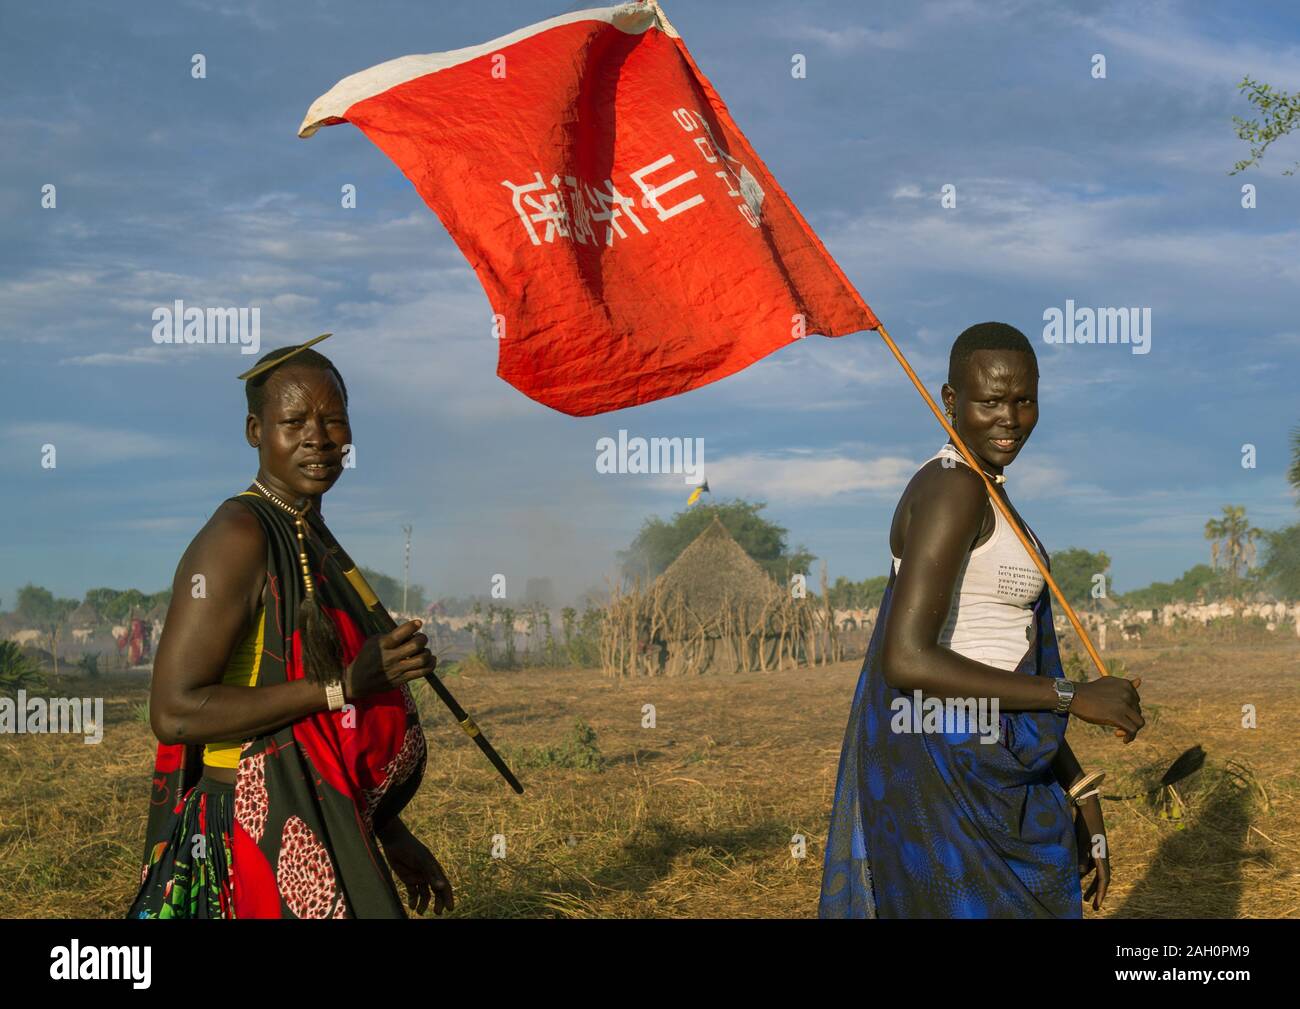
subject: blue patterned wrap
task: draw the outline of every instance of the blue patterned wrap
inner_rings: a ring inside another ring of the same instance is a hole
[[[1068,717],[1042,711],[1001,712],[999,742],[982,742],[978,733],[892,732],[893,699],[912,694],[887,685],[882,672],[883,637],[895,582],[892,570],[857,686],[842,751],[825,855],[819,918],[1081,918],[1082,906],[1074,828],[1068,800],[1050,768],[1063,740]],[[1034,638],[1016,672],[1060,678],[1063,674],[1047,587],[1034,605]]]

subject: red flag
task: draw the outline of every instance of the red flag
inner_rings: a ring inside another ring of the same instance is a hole
[[[447,228],[485,287],[500,339],[498,374],[531,398],[571,415],[590,415],[675,395],[730,375],[809,332],[835,336],[876,328],[879,323],[747,141],[656,2],[634,2],[558,16],[475,47],[390,61],[344,79],[312,105],[298,133],[307,138],[321,126],[351,121],[395,162]]]

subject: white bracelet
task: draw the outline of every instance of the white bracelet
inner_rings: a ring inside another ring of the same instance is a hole
[[[1071,797],[1075,806],[1081,806],[1085,800],[1091,797],[1099,795],[1099,789],[1094,789],[1076,797]]]
[[[341,710],[344,705],[344,694],[341,681],[335,680],[325,684],[326,695],[328,706],[331,711]]]
[[[1106,775],[1104,771],[1095,771],[1083,776],[1078,780],[1067,790],[1072,800],[1075,798],[1077,793],[1092,786],[1099,786],[1105,779]]]

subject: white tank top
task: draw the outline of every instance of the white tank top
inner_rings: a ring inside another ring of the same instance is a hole
[[[994,507],[996,526],[988,541],[970,552],[960,571],[951,607],[938,644],[973,660],[1005,670],[1014,670],[1026,653],[1034,635],[1032,609],[1045,585],[1045,581],[1000,510]],[[946,456],[968,466],[958,449],[946,443],[928,462]],[[1031,529],[1029,535],[1045,558],[1046,550]],[[895,573],[900,569],[901,560],[893,557]]]

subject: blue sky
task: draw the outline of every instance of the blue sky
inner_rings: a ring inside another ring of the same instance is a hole
[[[685,503],[681,477],[597,474],[596,439],[616,435],[704,437],[708,481],[718,495],[766,499],[769,513],[838,575],[856,579],[888,573],[888,521],[909,474],[944,441],[942,432],[875,333],[798,342],[726,381],[657,404],[592,418],[567,418],[527,399],[496,377],[487,298],[439,222],[389,160],[351,126],[332,127],[306,142],[294,134],[309,104],[343,76],[397,56],[472,46],[581,5],[530,1],[353,4],[187,0],[166,3],[8,5],[0,11],[3,147],[0,169],[0,606],[29,580],[77,597],[92,586],[163,588],[188,540],[222,499],[246,486],[256,462],[243,440],[242,387],[232,378],[252,361],[230,346],[156,347],[149,336],[156,305],[260,305],[264,349],[334,330],[326,349],[349,380],[358,462],[325,501],[329,523],[361,563],[399,574],[402,523],[414,525],[413,577],[437,593],[486,593],[491,576],[551,577],[566,594],[599,585],[647,515],[668,515]],[[1039,349],[1042,422],[1007,476],[1011,499],[1052,551],[1075,545],[1108,552],[1118,590],[1172,578],[1209,556],[1203,524],[1231,502],[1266,529],[1297,521],[1287,481],[1288,432],[1300,419],[1290,380],[1300,359],[1300,321],[1295,317],[1300,178],[1280,174],[1300,157],[1300,136],[1284,139],[1250,173],[1225,174],[1247,152],[1230,119],[1252,111],[1234,87],[1245,73],[1289,91],[1300,87],[1300,19],[1283,5],[1246,12],[1208,4],[731,2],[664,0],[665,9],[755,147],[937,396],[952,339],[969,324],[995,318],[1019,326]],[[1043,344],[1043,311],[1071,299],[1084,306],[1150,306],[1152,348]],[[339,208],[342,184],[357,185],[357,210]],[[57,469],[40,468],[42,444],[58,446]],[[207,79],[190,78],[191,54],[206,55]],[[1258,209],[1240,207],[1244,182],[1257,186]],[[1091,78],[1093,53],[1107,56],[1107,79]],[[40,208],[44,184],[57,185],[57,209]],[[807,57],[807,79],[790,76],[792,54]],[[944,184],[957,187],[957,209],[939,206]],[[1257,446],[1257,468],[1240,466],[1244,443]]]

